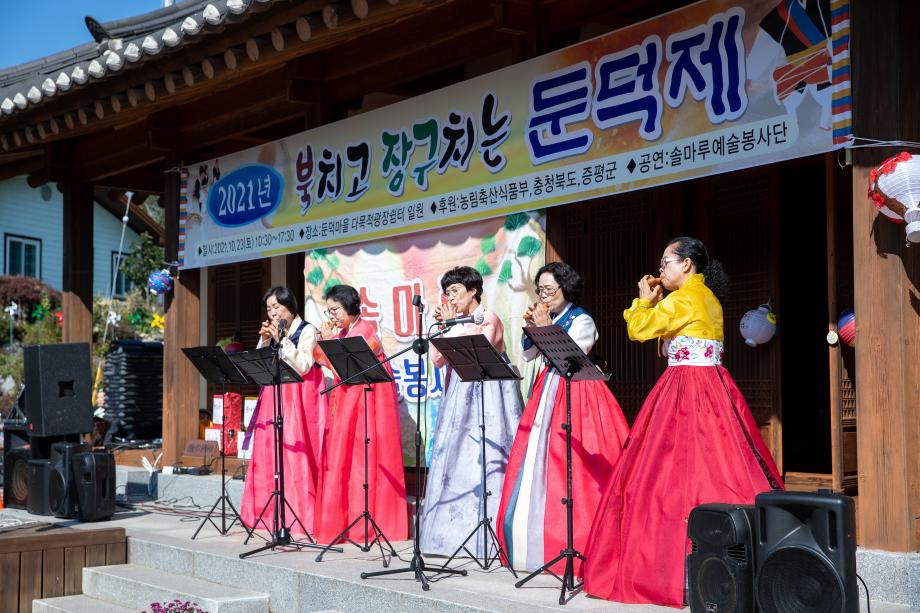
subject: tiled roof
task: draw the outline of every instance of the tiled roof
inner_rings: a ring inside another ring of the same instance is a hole
[[[30,62],[0,71],[0,110],[5,118],[39,106],[71,90],[96,81],[100,81],[143,64],[145,60],[198,42],[205,33],[217,31],[230,22],[243,20],[252,12],[270,7],[277,0],[189,0],[182,3],[137,16],[102,24],[102,32],[94,32],[98,42],[89,43]],[[87,19],[91,29],[92,19]]]

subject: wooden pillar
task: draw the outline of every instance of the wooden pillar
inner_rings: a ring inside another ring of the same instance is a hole
[[[93,186],[71,181],[63,185],[63,319],[63,342],[92,342],[93,255]]]
[[[853,207],[855,309],[857,326],[856,359],[859,482],[858,517],[861,546],[894,551],[920,550],[920,370],[916,366],[920,340],[920,246],[907,247],[903,225],[892,224],[876,211],[866,197],[870,169],[902,148],[854,149]],[[913,30],[920,19],[920,3],[891,0],[852,0],[851,9],[854,132],[859,138],[920,140],[920,95],[915,80],[920,71],[920,41]]]
[[[197,346],[199,338],[199,314],[200,273],[197,269],[179,273],[174,280],[174,291],[166,296],[165,307],[163,394],[163,465],[173,465],[180,458],[187,442],[198,438],[199,394],[199,376],[180,348]],[[165,174],[165,184],[161,202],[165,211],[165,253],[167,261],[176,261],[178,257],[179,219],[179,174],[168,169]],[[164,162],[164,169],[176,168],[177,162],[175,154],[169,154]]]
[[[305,276],[304,272],[305,264],[305,252],[300,252],[289,254],[286,257],[286,281],[285,285],[292,291],[297,298],[301,310],[301,314],[304,315],[305,299]]]

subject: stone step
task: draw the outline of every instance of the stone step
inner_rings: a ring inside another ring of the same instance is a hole
[[[123,603],[136,611],[148,610],[152,602],[170,602],[175,599],[192,602],[210,613],[269,613],[269,594],[214,583],[184,574],[178,574],[155,568],[133,564],[85,568],[83,572],[83,591],[85,595],[110,602]]]
[[[84,595],[75,595],[62,597],[32,600],[32,613],[137,613],[138,609],[115,604]]]

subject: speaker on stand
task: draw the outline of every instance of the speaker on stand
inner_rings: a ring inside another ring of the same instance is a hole
[[[782,613],[794,611],[798,613],[859,613],[859,601],[856,577],[855,506],[851,497],[824,490],[813,493],[774,491],[758,495],[755,500],[756,600],[761,613]]]
[[[688,521],[688,536],[691,542],[691,552],[688,559],[689,602],[692,613],[746,613],[754,610],[754,554],[753,539],[754,505],[743,505],[714,503],[699,505],[691,511]]]
[[[91,398],[91,386],[90,349],[88,343],[64,343],[60,344],[26,346],[23,351],[25,390],[25,410],[29,437],[52,437],[87,433],[93,430]]]

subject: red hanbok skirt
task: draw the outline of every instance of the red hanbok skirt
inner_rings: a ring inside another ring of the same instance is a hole
[[[565,381],[552,370],[544,368],[538,376],[518,426],[507,467],[496,529],[500,543],[516,569],[534,570],[555,557],[567,546],[566,507],[561,501],[566,497],[566,436],[562,426],[566,418]],[[584,554],[592,520],[621,453],[629,428],[615,397],[602,381],[574,381],[571,389],[574,548]],[[553,566],[558,573],[564,572],[564,561]]]
[[[741,392],[722,366],[670,366],[652,389],[636,419],[622,455],[595,517],[586,554],[585,587],[589,594],[624,603],[645,603],[681,607],[683,602],[685,556],[688,552],[687,522],[690,511],[699,504],[716,502],[751,504],[758,493],[782,487],[782,480]]]
[[[364,388],[360,386],[342,386],[332,391],[320,462],[319,493],[314,535],[319,543],[328,543],[342,532],[364,509]],[[402,541],[408,539],[408,523],[401,436],[395,382],[375,384],[367,397],[369,446],[368,451],[368,510],[389,541]],[[348,533],[348,538],[364,543],[364,521],[359,521]],[[369,539],[375,536],[374,529],[369,530]]]
[[[325,399],[318,394],[324,385],[322,369],[314,367],[304,374],[302,384],[283,384],[282,399],[285,499],[302,525],[294,521],[289,509],[285,509],[285,522],[293,534],[303,534],[305,530],[312,532],[316,502],[318,471],[318,456],[321,443]],[[272,529],[274,503],[269,501],[274,488],[274,429],[272,423],[274,416],[274,388],[267,386],[260,391],[259,407],[253,428],[250,444],[252,452],[246,477],[240,513],[244,525],[251,528],[261,515],[263,523],[259,522],[258,529]]]

